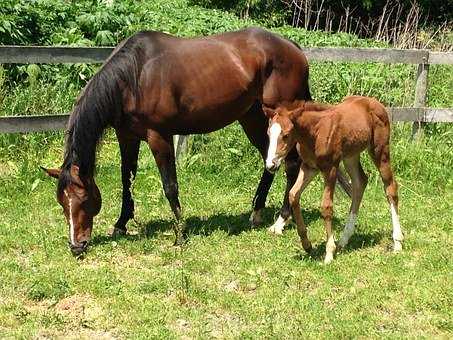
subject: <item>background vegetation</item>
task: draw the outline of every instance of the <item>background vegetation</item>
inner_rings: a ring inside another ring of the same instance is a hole
[[[275,337],[451,337],[453,330],[450,251],[453,220],[453,127],[446,124],[430,124],[422,141],[409,143],[410,124],[394,124],[392,144],[393,166],[400,184],[401,218],[406,238],[404,253],[396,256],[389,251],[391,242],[390,219],[379,179],[367,156],[363,158],[370,181],[359,219],[358,231],[350,246],[328,267],[320,265],[324,246],[324,233],[318,209],[321,192],[319,179],[308,188],[301,204],[317,254],[314,258],[307,258],[300,249],[293,227],[281,239],[267,235],[266,228],[278,214],[285,179],[279,175],[271,191],[262,228],[251,229],[248,224],[250,202],[262,171],[262,162],[236,123],[222,131],[192,138],[189,153],[178,166],[182,202],[190,231],[190,242],[180,250],[172,247],[171,213],[162,191],[157,169],[147,147],[142,144],[138,175],[134,187],[137,222],[129,224],[135,235],[113,241],[104,235],[119,214],[121,192],[117,142],[108,131],[99,155],[97,180],[103,194],[103,209],[95,221],[94,239],[87,256],[81,260],[73,259],[67,248],[66,224],[54,197],[55,184],[41,173],[38,165],[59,166],[63,152],[63,132],[5,135],[0,137],[0,337],[210,337],[230,338]],[[181,36],[203,35],[257,25],[267,27],[305,46],[342,46],[385,47],[390,45],[344,33],[332,34],[280,25],[271,18],[240,18],[233,13],[191,5],[186,0],[116,1],[110,4],[87,1],[5,1],[0,8],[0,44],[57,44],[82,46],[113,45],[140,29],[157,29]],[[3,65],[0,69],[0,115],[70,112],[76,96],[99,66],[79,64],[75,65]],[[409,105],[413,102],[415,66],[347,63],[312,63],[310,76],[313,95],[319,101],[337,102],[347,94],[374,95],[388,105]],[[429,105],[433,107],[453,107],[453,76],[451,67],[431,67]],[[336,195],[335,224],[337,236],[345,222],[349,201],[339,191]]]

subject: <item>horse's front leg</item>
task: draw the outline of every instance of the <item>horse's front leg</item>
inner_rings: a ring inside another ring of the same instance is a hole
[[[148,144],[153,154],[160,173],[162,183],[165,195],[177,220],[174,229],[176,238],[175,241],[175,245],[180,245],[184,242],[185,234],[185,224],[182,220],[181,208],[178,196],[178,187],[176,170],[174,150],[172,135],[163,135],[155,131],[151,130],[148,133]]]
[[[122,204],[120,216],[114,226],[112,235],[125,235],[127,230],[126,225],[129,220],[134,217],[134,202],[130,191],[131,183],[131,179],[135,178],[137,170],[137,162],[139,150],[140,140],[134,137],[129,137],[123,134],[119,131],[116,132],[119,143],[121,156],[121,174],[123,190],[122,193]]]

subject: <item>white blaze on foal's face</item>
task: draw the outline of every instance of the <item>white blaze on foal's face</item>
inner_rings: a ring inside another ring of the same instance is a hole
[[[269,130],[269,145],[267,157],[266,162],[266,167],[269,169],[274,169],[274,168],[279,166],[281,161],[281,159],[277,156],[277,152],[278,140],[281,134],[282,130],[281,126],[278,122],[273,122],[270,127]]]

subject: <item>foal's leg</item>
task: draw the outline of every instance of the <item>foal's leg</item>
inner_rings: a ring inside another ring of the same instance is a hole
[[[135,138],[129,138],[116,130],[117,138],[119,142],[121,157],[121,174],[123,190],[122,193],[122,204],[120,216],[114,226],[112,235],[116,235],[125,234],[127,229],[126,225],[129,220],[134,217],[134,202],[130,191],[131,179],[135,179],[137,168],[137,161],[139,150],[140,141]]]
[[[175,236],[176,236],[175,245],[180,245],[183,243],[185,235],[185,224],[181,220],[182,215],[181,212],[181,208],[178,197],[178,188],[173,141],[171,135],[162,135],[155,131],[149,130],[148,135],[148,143],[153,154],[160,173],[162,183],[165,195],[169,202],[172,210],[176,218],[177,222],[174,226]]]
[[[301,165],[298,176],[295,183],[291,189],[289,193],[289,202],[292,209],[293,216],[297,226],[297,230],[303,247],[308,254],[312,250],[312,246],[307,236],[307,231],[306,226],[303,220],[300,207],[300,195],[316,174],[317,170]]]
[[[384,186],[385,193],[390,206],[390,210],[392,219],[393,231],[392,235],[394,243],[394,251],[397,252],[402,250],[403,233],[402,233],[398,215],[398,188],[396,180],[394,178],[390,163],[390,152],[388,143],[383,146],[377,146],[370,150],[370,153],[380,173]]]
[[[364,172],[360,162],[360,153],[354,156],[349,158],[345,158],[343,161],[346,170],[351,178],[352,184],[352,202],[350,208],[348,220],[344,229],[341,237],[338,243],[338,247],[342,248],[346,246],[350,238],[353,234],[355,229],[355,225],[357,218],[359,208],[368,180],[367,176]]]
[[[278,218],[275,222],[268,230],[276,234],[282,234],[284,227],[290,222],[291,214],[291,210],[289,200],[289,193],[291,189],[294,185],[298,176],[298,173],[301,166],[301,161],[296,149],[295,146],[288,154],[285,160],[285,169],[287,181],[286,186],[283,204],[280,210],[280,213]]]
[[[322,200],[321,209],[321,213],[324,219],[326,232],[327,235],[326,252],[324,263],[328,264],[332,261],[336,248],[335,241],[332,229],[333,207],[333,197],[335,188],[337,167],[333,167],[328,169],[323,172],[325,187]]]
[[[268,124],[267,119],[262,110],[261,104],[257,101],[239,121],[250,142],[258,149],[265,162],[268,144],[267,128]],[[274,175],[269,172],[264,168],[260,181],[255,193],[252,203],[253,207],[253,211],[250,217],[250,222],[254,225],[258,225],[262,223],[261,214],[261,210],[264,208],[266,199],[270,188],[274,178]]]

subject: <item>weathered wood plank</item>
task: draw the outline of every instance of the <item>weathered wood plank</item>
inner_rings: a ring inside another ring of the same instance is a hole
[[[429,55],[429,64],[447,64],[452,65],[453,63],[453,52],[430,52]]]
[[[425,114],[423,118],[424,123],[425,122],[448,122],[453,123],[453,109],[441,109],[429,108],[425,110]]]
[[[45,131],[61,130],[65,129],[69,115],[67,113],[62,115],[50,115],[28,116],[0,117],[0,133],[34,132]]]
[[[452,53],[430,52],[426,50],[381,49],[375,48],[314,48],[304,47],[303,49],[309,59],[316,61],[326,61],[365,62],[369,61],[387,63],[400,63],[417,64],[430,62],[429,59],[433,58],[433,63],[453,63],[451,55]],[[114,49],[110,47],[65,47],[43,46],[0,46],[0,63],[102,63],[110,54]]]
[[[52,64],[57,63],[102,63],[110,55],[114,48],[106,47],[98,47],[94,48],[84,47],[64,47],[30,46],[0,46],[0,63],[48,63]]]
[[[388,109],[392,117],[392,121],[397,122],[416,122],[418,121],[427,123],[432,122],[438,122],[453,123],[453,109],[445,108],[411,108],[393,107]]]
[[[303,47],[302,49],[309,60],[318,61],[333,61],[356,62],[367,62],[369,61],[385,63],[395,63],[418,64],[428,62],[429,51],[425,50],[413,50],[391,49],[365,48],[313,48]]]
[[[68,114],[59,114],[57,115],[18,116],[8,117],[0,117],[0,133],[34,132],[43,131],[64,130],[69,116]],[[411,108],[393,107],[388,109],[391,115],[392,121],[405,122],[412,122],[416,121],[429,122],[448,122],[453,123],[453,109],[435,108]],[[181,148],[187,137],[182,135],[175,144]]]

